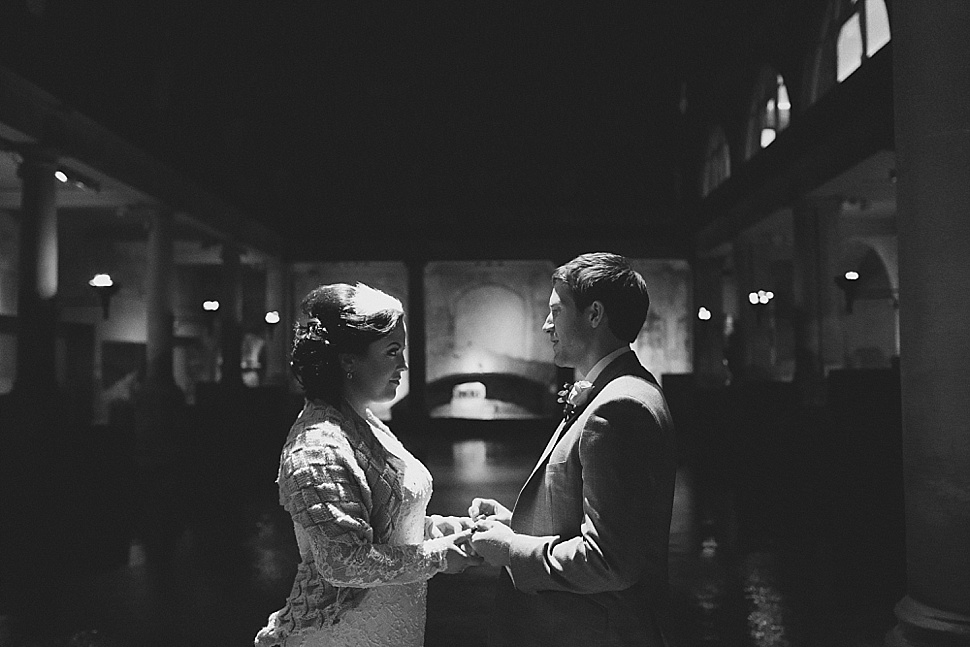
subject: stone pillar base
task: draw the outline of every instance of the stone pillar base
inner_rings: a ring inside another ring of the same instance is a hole
[[[895,615],[900,622],[886,635],[885,647],[970,647],[970,616],[939,610],[921,603],[908,596],[895,605]]]

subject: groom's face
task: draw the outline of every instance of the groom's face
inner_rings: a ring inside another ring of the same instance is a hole
[[[560,367],[578,367],[586,355],[590,342],[590,328],[583,312],[578,311],[568,286],[556,280],[549,301],[549,313],[542,328],[550,337],[553,347],[555,364]]]

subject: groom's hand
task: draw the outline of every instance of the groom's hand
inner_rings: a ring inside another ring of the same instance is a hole
[[[515,533],[505,524],[495,520],[484,519],[477,522],[472,530],[471,543],[475,553],[483,558],[489,564],[493,566],[507,566],[510,562],[510,543]]]
[[[510,524],[512,515],[511,511],[496,500],[492,499],[475,497],[469,508],[469,516],[473,521],[483,517],[493,521],[497,521],[507,526]]]
[[[444,573],[449,574],[462,573],[467,567],[481,565],[484,561],[482,557],[475,554],[470,545],[470,529],[462,532],[439,538],[433,541],[443,544],[445,551],[445,568]]]

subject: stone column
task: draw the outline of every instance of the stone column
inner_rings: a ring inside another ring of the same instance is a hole
[[[242,303],[241,295],[242,284],[240,251],[233,245],[225,242],[222,247],[222,288],[219,313],[221,325],[221,384],[230,387],[242,387],[241,361],[242,357],[241,311]]]
[[[970,397],[970,337],[967,333],[970,305],[966,295],[970,279],[970,184],[968,177],[970,162],[970,41],[965,37],[970,27],[970,3],[946,0],[894,3],[893,26],[895,125],[899,251],[901,378],[903,418],[903,447],[907,553],[907,595],[896,606],[897,625],[887,637],[887,644],[897,647],[970,645]]]
[[[163,210],[149,210],[145,214],[148,224],[145,285],[146,305],[146,370],[145,379],[137,399],[136,436],[138,458],[154,477],[174,461],[175,449],[173,438],[176,434],[178,414],[185,402],[183,394],[176,384],[173,375],[174,315],[173,305],[174,251],[172,214]]]
[[[803,201],[795,205],[793,212],[793,325],[795,353],[795,366],[794,381],[800,404],[812,408],[819,408],[825,406],[825,367],[842,356],[841,328],[838,316],[840,304],[834,282],[835,272],[833,259],[838,256],[838,219],[841,208],[840,197]]]
[[[58,390],[56,370],[56,352],[58,309],[56,300],[58,289],[58,252],[56,186],[57,155],[53,151],[42,148],[32,148],[23,152],[23,160],[18,171],[22,182],[22,207],[18,291],[18,317],[16,375],[13,388],[15,400],[25,403],[50,402],[57,399],[51,396]]]
[[[732,377],[741,381],[769,379],[772,366],[773,334],[772,304],[765,307],[754,307],[748,300],[748,294],[753,291],[772,289],[768,264],[769,260],[767,245],[761,241],[737,240],[734,246],[734,264],[737,276],[740,319],[736,325],[742,338],[743,357],[741,361],[744,375]]]
[[[689,313],[693,321],[694,339],[693,369],[696,385],[703,388],[717,388],[725,385],[727,376],[724,360],[723,336],[724,316],[722,304],[721,277],[724,263],[718,258],[695,259],[693,264],[694,292],[693,311]],[[699,319],[698,311],[702,306],[710,312],[710,319]]]
[[[266,268],[266,312],[277,311],[280,317],[279,323],[272,326],[267,325],[266,334],[265,371],[265,384],[284,387],[288,382],[288,356],[292,322],[291,301],[287,287],[289,282],[287,269],[278,259],[271,259]]]
[[[413,423],[419,423],[429,417],[426,397],[427,366],[425,274],[426,261],[422,260],[411,260],[407,262],[408,276],[408,306],[407,319],[408,333],[409,393],[408,397],[409,407],[408,415]]]
[[[144,383],[136,399],[135,436],[135,465],[134,484],[138,488],[141,504],[132,514],[135,532],[144,546],[151,563],[164,563],[171,558],[179,532],[180,506],[184,505],[182,495],[185,485],[180,476],[179,442],[186,423],[184,395],[175,382],[173,372],[174,325],[174,267],[173,214],[165,209],[146,209],[144,213],[148,227],[146,246],[146,270],[144,287],[146,307],[146,371]]]
[[[174,384],[172,357],[174,317],[173,304],[174,249],[173,234],[173,217],[171,213],[159,210],[148,213],[149,231],[147,245],[146,300],[146,317],[147,321],[146,342],[146,384],[150,387]]]

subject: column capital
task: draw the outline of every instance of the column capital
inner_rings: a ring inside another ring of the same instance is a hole
[[[60,159],[60,155],[58,150],[52,147],[38,144],[30,144],[17,149],[22,159],[18,169],[18,176],[22,178],[25,168],[50,168],[52,173],[56,168]]]

